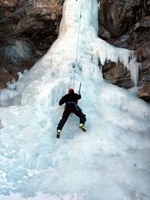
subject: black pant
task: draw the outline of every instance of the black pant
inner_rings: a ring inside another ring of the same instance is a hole
[[[80,118],[80,123],[84,124],[86,120],[86,116],[85,118],[86,115],[83,114],[82,111],[78,105],[74,106],[66,106],[65,110],[64,110],[62,118],[59,123],[57,129],[57,130],[60,129],[61,131],[68,118],[71,113],[73,113]]]

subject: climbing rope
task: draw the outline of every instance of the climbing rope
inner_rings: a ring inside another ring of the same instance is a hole
[[[73,87],[74,89],[75,81],[76,67],[78,62],[78,58],[79,44],[80,34],[81,20],[81,16],[82,4],[82,0],[80,0],[80,6],[79,19],[78,30],[77,41],[76,52],[75,61],[75,65],[73,66],[74,70],[73,85]]]
[[[21,8],[17,10],[8,16],[4,18],[1,20],[0,19],[0,23],[4,22],[4,21],[13,16],[17,13],[19,13],[19,12],[27,7],[32,5],[33,4],[29,3],[27,4]]]

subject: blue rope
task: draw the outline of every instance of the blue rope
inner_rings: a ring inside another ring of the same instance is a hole
[[[14,15],[27,7],[32,5],[33,4],[29,3],[28,4],[17,10],[15,12],[10,15],[6,17],[1,20],[0,19],[0,23],[1,23]]]

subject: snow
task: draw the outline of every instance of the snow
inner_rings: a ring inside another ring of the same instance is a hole
[[[127,50],[114,47],[97,37],[97,13],[98,5],[96,0],[89,1],[85,0],[66,0],[64,4],[63,17],[61,23],[59,36],[47,53],[33,66],[31,70],[20,75],[19,80],[8,85],[8,88],[0,91],[0,145],[0,200],[149,200],[150,196],[150,111],[149,104],[140,99],[132,92],[113,85],[104,80],[101,71],[102,66],[98,64],[100,59],[102,65],[108,60],[115,62],[121,61],[127,69],[131,71],[132,79],[135,84],[137,83],[139,63],[137,63],[132,51]],[[81,82],[82,84],[81,91],[82,99],[78,102],[86,116],[87,120],[86,122],[87,132],[84,133],[79,130],[79,120],[75,115],[71,115],[63,128],[60,139],[56,139],[56,128],[65,107],[57,105],[60,99],[67,92],[68,88],[74,86],[77,93]],[[81,14],[81,22],[79,17]]]

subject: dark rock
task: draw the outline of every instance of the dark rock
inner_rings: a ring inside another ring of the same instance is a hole
[[[5,45],[1,50],[4,55],[3,56],[13,64],[21,65],[26,61],[28,61],[32,59],[33,58],[33,54],[32,49],[30,44],[25,41],[21,40],[14,40],[10,42]]]
[[[139,97],[146,101],[150,103],[150,82],[146,82],[148,83],[144,83],[138,90],[137,93],[138,97]]]

